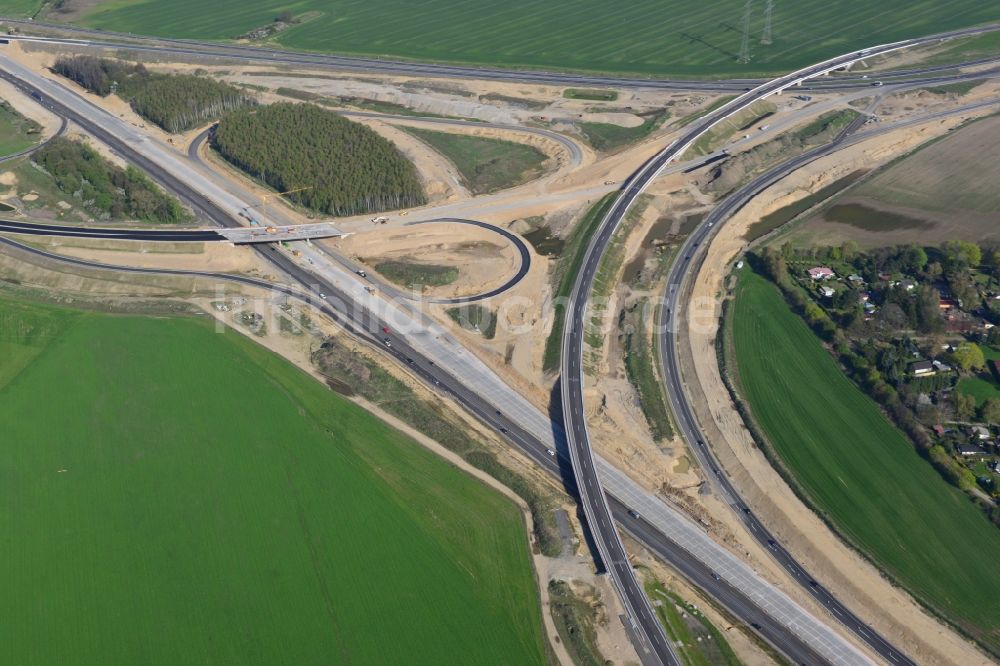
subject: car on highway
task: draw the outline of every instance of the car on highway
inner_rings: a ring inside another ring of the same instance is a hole
[[[545,450],[549,456],[555,457],[556,455],[556,451],[550,448]]]
[[[384,326],[382,328],[383,333],[387,334],[391,333],[390,327]]]
[[[367,278],[367,274],[366,271],[360,269],[356,271],[356,274],[363,278]]]
[[[631,508],[628,512],[630,516],[631,516],[636,519],[639,519],[642,515],[637,511]]]
[[[391,347],[391,341],[387,336],[383,341],[386,347],[392,348]]]

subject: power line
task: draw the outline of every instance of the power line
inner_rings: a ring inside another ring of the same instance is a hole
[[[772,17],[774,0],[767,0],[765,11],[765,24],[764,29],[760,43],[764,45],[768,45],[772,44]]]
[[[750,26],[752,11],[752,0],[745,0],[744,10],[742,22],[742,36],[741,45],[738,62],[745,64],[750,62],[751,59],[749,41]]]

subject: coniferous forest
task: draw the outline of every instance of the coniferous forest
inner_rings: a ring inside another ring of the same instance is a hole
[[[228,161],[279,191],[308,188],[288,195],[293,201],[321,213],[342,216],[420,205],[426,201],[416,169],[393,144],[366,126],[351,121],[335,113],[309,104],[280,103],[258,108],[244,108],[228,114],[221,120],[212,138],[212,145]]]
[[[114,93],[128,102],[136,113],[170,133],[182,132],[218,118],[226,112],[255,104],[255,100],[250,94],[229,84],[200,76],[153,73],[140,64],[131,64],[88,56],[58,58],[53,67],[53,71],[74,81],[93,93],[103,96]]]

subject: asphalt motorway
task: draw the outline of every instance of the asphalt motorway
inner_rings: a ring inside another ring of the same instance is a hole
[[[524,278],[531,266],[531,254],[525,241],[519,236],[501,227],[476,220],[450,217],[437,218],[410,222],[405,226],[412,226],[431,223],[443,223],[460,224],[478,227],[500,235],[512,244],[518,253],[519,265],[514,275],[498,287],[479,294],[451,298],[421,299],[418,294],[401,289],[383,280],[378,280],[375,275],[368,276],[369,281],[375,282],[382,291],[398,298],[431,302],[446,305],[458,305],[470,303],[498,296],[512,288]],[[189,159],[204,164],[200,154],[201,147],[212,133],[214,127],[205,130],[194,138],[188,148],[187,153]],[[322,252],[351,271],[357,273],[360,267],[341,254],[332,252],[322,245],[316,245]],[[388,117],[399,118],[402,116],[387,116],[383,114],[364,114],[373,117]],[[562,137],[562,140],[580,151],[576,145]]]
[[[911,660],[856,616],[824,587],[818,584],[766,528],[742,499],[724,472],[707,445],[683,386],[675,336],[685,296],[685,281],[699,266],[705,242],[722,222],[744,206],[756,195],[802,166],[838,149],[846,137],[846,132],[831,143],[797,157],[756,178],[713,210],[680,250],[668,276],[666,298],[661,302],[657,324],[662,375],[666,382],[666,391],[676,423],[690,449],[710,479],[710,484],[718,488],[722,497],[740,517],[748,531],[791,577],[831,614],[891,664],[915,664]]]
[[[629,529],[643,540],[643,544],[678,570],[688,572],[693,582],[747,624],[779,651],[801,665],[830,663],[785,625],[775,621],[754,600],[722,581],[693,554],[678,546],[668,535],[654,529],[649,523],[629,516],[623,506],[616,504],[615,517],[633,525]],[[391,345],[382,351],[403,363],[433,390],[449,395],[487,426],[497,431],[531,458],[559,477],[571,494],[576,489],[566,458],[550,456],[546,445],[512,420],[501,414],[472,386],[444,372],[409,346],[404,338],[393,333],[388,335]],[[211,201],[198,194],[115,135],[1,69],[0,76],[56,113],[72,120],[148,174],[190,206],[198,215],[225,227],[239,226],[238,222]],[[350,331],[369,339],[379,336],[384,323],[370,318],[353,306],[353,301],[334,285],[305,270],[272,245],[267,250],[254,245],[255,250],[298,284],[314,299],[325,301],[319,308]],[[555,433],[558,451],[564,450],[560,431]],[[130,269],[132,273],[155,272]],[[191,275],[207,275],[192,270]],[[228,280],[234,276],[217,276]],[[9,245],[13,242],[3,239]]]
[[[237,222],[209,201],[194,192],[162,170],[154,163],[134,151],[126,144],[105,130],[81,118],[71,109],[59,106],[64,112],[103,141],[114,147],[122,154],[127,156],[140,167],[148,171],[151,175],[177,194],[196,210],[202,212],[207,218],[225,226],[237,226]],[[470,391],[458,381],[457,385],[462,387],[461,392],[457,397],[461,403],[467,406],[475,413],[484,417],[485,422],[504,432],[515,432],[513,424],[499,414],[492,417],[488,406],[486,411],[474,407],[473,403],[487,404],[476,395],[470,395]],[[269,250],[259,250],[267,256],[280,268],[303,284],[314,284],[318,281],[314,275],[304,272],[280,252],[273,248]],[[655,159],[627,185],[627,191],[633,191],[643,178],[647,181],[655,175],[655,171],[666,164]],[[775,643],[785,654],[791,654],[796,644],[802,644],[796,637],[786,640],[790,632],[785,630]],[[785,77],[756,91],[757,96],[767,95],[767,90],[776,91],[784,83],[792,83],[792,79],[786,82]],[[815,72],[823,71],[823,67],[834,67],[859,54],[852,54],[816,67]],[[716,594],[721,586],[709,582],[704,586],[708,592],[717,598],[726,594]],[[823,659],[802,656],[801,663],[821,663]],[[393,338],[394,348],[407,349],[403,340]],[[733,110],[732,104],[708,118],[721,118],[725,109]],[[18,80],[4,73],[5,78],[12,79],[15,85],[19,84]],[[43,103],[47,103],[52,108],[53,101],[42,98]],[[336,295],[336,291],[331,286],[326,292]],[[31,94],[31,89],[21,85],[21,87]],[[871,54],[874,50],[867,50],[863,55]],[[411,357],[415,362],[418,358],[414,353]],[[639,193],[636,189],[632,198]],[[350,303],[349,299],[344,299],[346,303]],[[698,125],[703,126],[704,121]],[[794,657],[799,662],[799,657]]]
[[[11,40],[31,40],[80,48],[112,49],[201,58],[211,57],[231,60],[289,65],[354,72],[502,81],[562,86],[607,86],[621,88],[645,88],[726,92],[743,92],[764,83],[762,79],[740,79],[709,81],[681,79],[663,79],[563,72],[504,69],[403,61],[373,57],[360,57],[295,51],[193,40],[163,38],[103,31],[67,25],[0,18],[3,22],[19,25],[24,29],[44,29],[81,36],[74,38],[10,35]],[[871,79],[844,76],[803,86],[803,90],[827,90],[864,87],[873,84]],[[992,60],[982,59],[954,65],[937,66],[885,73],[885,77],[902,76],[919,76],[962,66],[971,66]],[[941,79],[928,79],[927,83]]]
[[[301,270],[291,278],[307,288],[299,289],[260,279],[235,274],[173,269],[155,269],[107,264],[56,254],[0,236],[0,245],[42,259],[80,268],[119,272],[128,274],[191,277],[235,283],[277,292],[317,309],[358,339],[394,359],[435,392],[458,402],[481,422],[498,432],[541,468],[564,483],[568,493],[575,494],[573,480],[567,474],[567,460],[562,456],[550,456],[547,446],[496,412],[492,405],[465,385],[422,358],[406,344],[405,338],[392,336],[392,346],[387,348],[382,341],[381,322],[357,319],[344,311],[336,298],[329,295],[330,287],[313,281],[315,277]],[[713,599],[794,663],[811,666],[830,663],[759,607],[755,601],[719,580],[710,568],[654,528],[641,517],[632,516],[624,503],[610,498],[612,514],[621,527],[653,554],[668,563],[694,585],[709,592]],[[275,250],[267,253],[275,255],[282,254]]]
[[[678,663],[678,658],[665,633],[626,556],[624,546],[611,518],[611,510],[596,469],[596,463],[588,432],[584,399],[584,364],[585,337],[590,323],[589,300],[604,252],[634,201],[669,163],[680,157],[698,138],[717,123],[759,100],[813,77],[850,65],[858,60],[941,39],[941,35],[867,48],[834,58],[776,79],[755,88],[695,122],[689,130],[642,166],[626,183],[589,244],[566,309],[561,358],[561,393],[568,448],[581,504],[601,559],[611,574],[636,629],[642,632],[644,642],[664,665]],[[902,652],[883,641],[877,641],[880,655],[887,659]],[[952,32],[950,36],[968,35],[988,31],[993,27]],[[865,627],[847,627],[870,645]],[[698,240],[692,238],[693,247],[697,247]]]
[[[968,105],[922,118],[895,123],[858,136],[853,134],[861,127],[857,120],[832,142],[781,164],[758,177],[730,196],[707,216],[680,250],[667,278],[667,291],[658,311],[656,332],[661,336],[658,346],[661,375],[666,381],[666,393],[679,430],[702,469],[708,471],[708,483],[717,488],[721,496],[733,509],[758,543],[823,607],[892,664],[913,665],[912,661],[854,614],[828,590],[814,580],[772,533],[768,531],[739,494],[715,457],[698,423],[683,384],[678,354],[676,333],[681,323],[687,284],[703,261],[706,242],[725,221],[741,209],[753,198],[798,169],[851,143],[904,126],[998,104],[1000,100],[992,100]]]
[[[214,230],[128,229],[99,228],[76,226],[53,225],[5,220],[0,219],[0,232],[42,236],[91,238],[121,240],[172,242],[199,242],[228,241],[228,239]]]

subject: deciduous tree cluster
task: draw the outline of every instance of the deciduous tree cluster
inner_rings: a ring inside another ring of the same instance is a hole
[[[164,193],[142,173],[133,167],[123,169],[107,161],[91,148],[79,142],[63,138],[56,138],[34,153],[33,161],[51,176],[60,190],[75,199],[94,216],[103,219],[135,219],[157,223],[174,223],[186,220],[188,215],[178,202]]]

